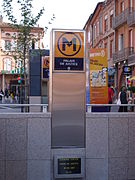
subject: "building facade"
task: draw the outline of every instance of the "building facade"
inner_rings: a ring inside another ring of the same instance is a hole
[[[3,22],[3,18],[4,17],[0,16],[0,90],[1,88],[4,92],[6,88],[15,92],[16,94],[18,91],[18,89],[20,85],[18,82],[17,77],[20,75],[21,71],[20,73],[21,67],[24,65],[20,64],[23,62],[21,60],[15,61],[14,57],[13,56],[14,47],[15,45],[13,36],[16,34],[17,34],[17,31],[14,27],[13,29],[9,23],[7,23]],[[43,36],[44,36],[44,32],[43,28],[37,27],[33,27],[31,31],[32,36],[34,37],[38,37],[38,41],[34,42],[33,40],[31,46],[32,49],[36,49],[41,48]]]
[[[116,0],[114,1],[115,5],[115,16],[113,19],[113,28],[115,31],[115,42],[114,40],[115,51],[113,55],[113,62],[115,66],[116,72],[116,76],[115,80],[116,88],[117,86],[119,91],[122,85],[127,85],[128,79],[134,76],[135,76],[135,0]],[[125,67],[126,66],[130,66],[131,70],[131,74],[129,75],[124,75],[123,72],[123,67]]]
[[[86,31],[86,44],[87,52],[86,56],[88,59],[88,49],[93,48],[106,48],[107,50],[107,54],[108,72],[108,79],[110,84],[113,85],[114,85],[114,75],[115,71],[114,69],[112,55],[114,51],[114,31],[112,27],[112,25],[114,14],[114,0],[106,0],[106,1],[98,3],[93,13],[89,18],[84,27],[84,28]]]

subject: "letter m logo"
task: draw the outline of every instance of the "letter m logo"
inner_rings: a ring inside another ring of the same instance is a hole
[[[76,38],[74,38],[70,41],[68,41],[64,36],[62,39],[62,51],[65,51],[66,49],[66,44],[68,47],[72,46],[73,47],[73,51],[76,51]]]

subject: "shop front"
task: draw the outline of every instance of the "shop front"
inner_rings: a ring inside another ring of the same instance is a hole
[[[0,77],[0,83],[1,87],[0,87],[3,91],[4,93],[5,89],[8,89],[10,91],[15,91],[13,92],[18,93],[18,88],[20,85],[20,84],[17,79],[18,77],[19,75],[20,77],[20,70],[21,69],[17,68],[14,70],[10,71],[6,70],[5,72],[5,70],[1,70],[0,75],[1,79]]]

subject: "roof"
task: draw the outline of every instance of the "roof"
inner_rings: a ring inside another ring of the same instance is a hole
[[[104,4],[104,0],[103,2],[99,2],[96,7],[94,11],[89,17],[83,29],[85,29],[89,21],[91,21],[95,14],[99,6],[103,6]]]
[[[86,23],[85,24],[84,28],[82,29],[85,29],[89,21],[91,21],[93,14],[91,14],[88,19]]]
[[[1,22],[0,23],[0,28],[5,28],[10,27],[10,24],[9,23]]]
[[[14,25],[9,23],[4,22],[0,22],[0,28],[6,29],[7,28],[14,29],[12,26]],[[31,27],[32,29],[32,31],[39,31],[43,32],[44,30],[44,28],[38,27]]]

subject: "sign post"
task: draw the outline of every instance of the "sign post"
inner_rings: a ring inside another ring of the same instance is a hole
[[[131,66],[123,66],[123,74],[128,76],[132,74],[132,70]]]
[[[89,56],[89,80],[90,98],[90,104],[108,104],[108,75],[107,62],[107,58],[106,49],[90,49]]]
[[[78,30],[52,30],[52,43],[50,55],[50,72],[49,105],[49,109],[52,113],[52,147],[70,147],[68,146],[77,147],[85,147],[85,134],[84,130],[85,124],[85,46],[85,32]]]

